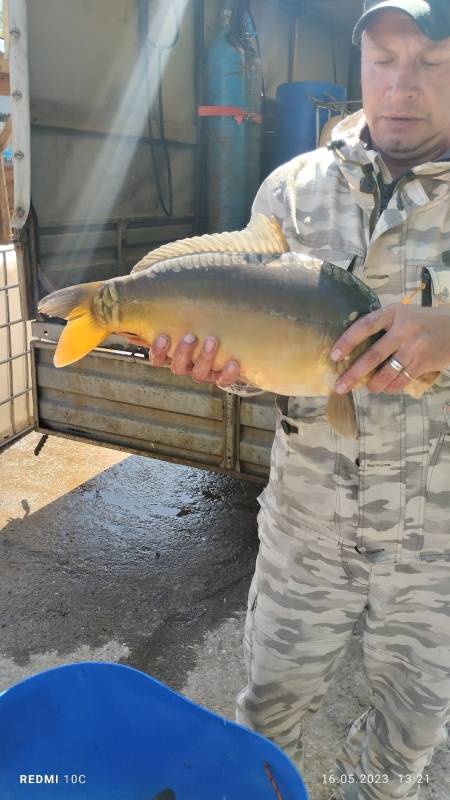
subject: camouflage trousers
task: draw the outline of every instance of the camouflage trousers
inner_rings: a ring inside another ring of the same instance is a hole
[[[260,549],[250,590],[244,642],[249,683],[238,696],[237,721],[274,740],[301,768],[303,763],[302,726],[308,714],[317,710],[356,623],[362,620],[364,660],[370,694],[370,707],[355,721],[336,760],[337,795],[348,800],[385,800],[389,798],[416,799],[434,749],[446,738],[445,723],[450,716],[450,563],[443,561],[419,563],[413,560],[371,564],[352,547],[339,545],[328,532],[322,536],[315,530],[285,525],[286,506],[280,518],[263,503],[259,516]]]

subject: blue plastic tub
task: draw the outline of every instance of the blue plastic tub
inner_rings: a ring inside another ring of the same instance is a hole
[[[278,118],[275,154],[276,165],[282,164],[298,155],[316,149],[316,107],[311,97],[322,101],[330,102],[332,98],[339,101],[346,100],[346,89],[339,85],[327,82],[309,81],[307,82],[293,82],[283,84],[277,87]],[[319,111],[320,119],[319,127],[321,128],[328,118],[328,113],[325,109]]]
[[[277,800],[307,800],[307,794],[298,771],[282,751],[266,739],[195,704],[143,673],[122,665],[99,663],[82,663],[63,666],[40,673],[10,688],[0,696],[0,800],[71,798],[78,800]]]

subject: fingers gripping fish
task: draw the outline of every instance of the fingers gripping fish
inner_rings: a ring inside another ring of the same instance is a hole
[[[101,282],[81,284],[56,291],[43,299],[37,307],[41,313],[66,319],[67,323],[59,340],[54,357],[55,366],[60,367],[73,363],[87,354],[113,332],[126,332],[149,344],[160,332],[170,335],[173,350],[177,341],[189,330],[197,336],[199,353],[202,339],[213,333],[219,340],[215,368],[232,358],[239,361],[243,380],[261,389],[287,396],[328,396],[327,417],[337,431],[348,436],[356,436],[356,421],[352,395],[338,396],[333,390],[337,377],[372,344],[373,338],[363,343],[342,363],[335,364],[329,357],[331,347],[347,326],[361,316],[381,307],[377,295],[359,279],[339,267],[296,252],[288,252],[288,246],[277,220],[254,215],[246,230],[194,237],[165,245],[145,256],[128,275]],[[411,384],[413,396],[419,396],[430,384],[418,387]]]

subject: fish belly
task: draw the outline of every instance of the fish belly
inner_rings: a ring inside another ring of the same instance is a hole
[[[148,304],[139,317],[124,323],[126,329],[136,332],[139,337],[150,343],[161,333],[171,337],[169,356],[173,355],[177,342],[188,332],[195,334],[199,340],[193,356],[195,362],[201,348],[201,344],[207,336],[215,335],[220,341],[213,368],[220,369],[227,360],[234,359],[240,363],[240,374],[245,381],[259,388],[284,395],[327,396],[334,385],[337,376],[335,367],[329,358],[329,352],[337,335],[332,336],[324,324],[311,325],[286,317],[279,313],[270,313],[254,310],[230,308],[225,305],[188,301],[177,299],[176,303],[168,299]]]

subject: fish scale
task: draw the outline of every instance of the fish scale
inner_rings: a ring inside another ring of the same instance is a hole
[[[334,265],[312,259],[297,253],[289,253],[274,261],[273,256],[259,255],[256,260],[254,254],[230,253],[205,254],[174,258],[150,269],[130,276],[129,280],[118,279],[116,283],[123,304],[130,302],[135,294],[148,292],[149,303],[168,295],[187,299],[208,300],[217,305],[225,303],[266,313],[275,313],[293,320],[313,322],[317,325],[333,326],[333,335],[340,328],[343,332],[350,314],[353,319],[381,307],[376,294],[360,280]],[[174,273],[180,276],[174,280]]]

